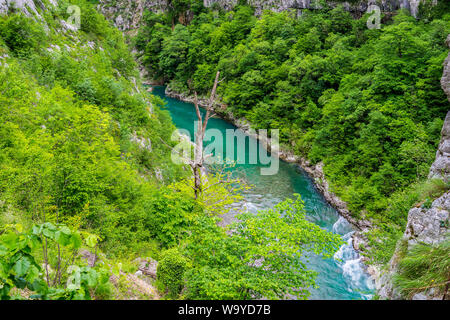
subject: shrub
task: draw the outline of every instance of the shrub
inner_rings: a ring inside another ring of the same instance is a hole
[[[167,250],[163,255],[163,259],[159,262],[157,269],[157,280],[159,283],[167,292],[170,297],[174,297],[178,296],[182,289],[184,285],[184,275],[188,267],[188,262],[186,258],[180,254],[176,248]]]
[[[43,28],[31,19],[20,13],[5,17],[0,20],[0,35],[3,39],[5,43],[14,54],[19,55],[28,55],[33,50],[37,49],[44,39],[45,35]]]

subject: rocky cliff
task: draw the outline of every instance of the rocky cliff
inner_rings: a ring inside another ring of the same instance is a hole
[[[0,0],[0,14],[6,14],[10,8],[14,8],[22,12],[28,16],[35,16],[39,18],[42,18],[38,10],[46,10],[46,4],[41,0]],[[48,0],[49,4],[53,6],[57,6],[57,0]]]
[[[168,8],[169,0],[100,0],[99,9],[105,16],[112,20],[118,29],[125,31],[135,29],[139,27],[145,10],[149,10],[155,12],[165,12]],[[381,12],[392,12],[401,9],[407,9],[413,16],[417,16],[419,8],[420,0],[369,0],[351,1],[347,2],[335,0],[336,1],[325,1],[329,6],[334,7],[338,5],[343,5],[345,9],[351,12],[354,16],[359,17],[365,13],[370,5],[379,5]],[[299,13],[304,9],[317,9],[321,8],[319,0],[248,0],[248,3],[255,7],[255,14],[260,15],[263,10],[283,11],[288,10],[294,10]],[[215,4],[226,10],[231,10],[238,2],[238,0],[202,0],[205,6],[210,7]]]
[[[113,21],[115,26],[122,31],[126,31],[139,28],[142,20],[144,11],[149,10],[153,12],[162,12],[167,10],[167,0],[100,0],[99,9],[109,20]]]
[[[392,283],[392,276],[398,271],[398,264],[402,251],[400,247],[406,245],[408,249],[413,245],[418,243],[435,244],[442,242],[449,235],[450,209],[450,190],[443,195],[433,201],[430,208],[418,207],[412,208],[408,214],[408,220],[405,232],[389,264],[388,268],[381,277],[377,283],[378,293],[381,299],[403,299]],[[435,162],[431,166],[429,177],[431,179],[442,179],[448,182],[450,178],[450,110],[446,117],[442,131],[442,137],[438,149]],[[442,88],[447,95],[450,102],[450,52],[444,63],[444,72],[441,81]],[[444,297],[435,290],[430,290],[415,294],[412,298],[414,300],[426,300],[435,299],[442,300]],[[450,49],[450,35],[447,36],[447,44]]]
[[[436,159],[432,166],[430,171],[429,178],[442,178],[450,176],[450,132],[449,115],[447,115],[442,133],[442,139],[439,145],[438,150],[436,155]],[[450,102],[450,53],[444,63],[444,70],[443,75],[441,79],[441,85]],[[450,49],[450,35],[448,35],[446,42]]]

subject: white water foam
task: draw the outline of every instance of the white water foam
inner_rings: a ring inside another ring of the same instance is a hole
[[[258,211],[258,207],[254,204],[250,202],[246,202],[244,206],[245,206],[246,211],[249,212],[256,213]]]
[[[367,276],[364,267],[358,252],[354,250],[352,236],[354,232],[353,230],[342,235],[345,231],[349,229],[350,225],[343,217],[340,217],[333,226],[333,233],[341,234],[343,239],[346,243],[340,247],[340,249],[335,253],[334,258],[336,262],[342,270],[343,276],[348,280],[351,285],[349,285],[349,290],[353,292],[350,288],[356,288],[362,290],[371,290],[374,288],[373,281],[374,280]],[[363,294],[366,299],[371,299],[373,295]]]
[[[334,233],[338,234],[343,235],[347,234],[351,229],[350,225],[346,219],[341,216],[339,218],[334,224],[332,229]]]
[[[357,259],[347,260],[342,267],[344,276],[350,279],[351,279],[352,282],[356,284],[360,284],[361,282],[361,278],[363,274],[361,268],[361,260],[362,259],[358,258]]]

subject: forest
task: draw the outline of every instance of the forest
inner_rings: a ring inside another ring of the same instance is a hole
[[[359,19],[354,19],[349,12],[340,7],[309,11],[305,10],[299,18],[293,13],[265,11],[260,18],[256,18],[252,7],[243,2],[228,13],[216,7],[208,10],[194,5],[190,7],[194,14],[191,23],[172,23],[185,14],[180,4],[169,14],[146,13],[144,25],[134,40],[142,62],[152,77],[168,84],[171,89],[189,96],[196,92],[207,95],[216,71],[221,71],[225,80],[218,89],[221,100],[235,117],[248,119],[255,129],[276,128],[280,130],[280,141],[284,148],[309,160],[313,164],[323,161],[325,174],[332,190],[344,201],[357,219],[370,220],[376,225],[369,234],[372,249],[366,254],[375,263],[386,263],[390,258],[405,227],[408,211],[415,203],[430,200],[449,188],[440,181],[426,182],[430,166],[434,160],[444,118],[449,108],[447,98],[440,86],[443,62],[448,53],[445,40],[450,31],[450,3],[442,2],[436,7],[422,7],[418,19],[401,10],[394,15],[383,15],[381,29],[368,29],[367,24],[369,12]]]
[[[177,142],[170,139],[176,128],[163,100],[147,91],[139,72],[140,63],[154,80],[181,94],[208,97],[218,70],[224,79],[217,90],[218,97],[236,117],[247,119],[256,129],[279,128],[282,147],[315,163],[321,162],[333,192],[346,202],[355,218],[370,221],[374,226],[368,233],[370,248],[359,248],[372,264],[385,265],[390,259],[406,225],[408,210],[418,203],[425,206],[450,188],[448,181],[426,179],[434,157],[449,104],[439,82],[448,49],[444,42],[450,31],[450,4],[444,1],[433,7],[422,6],[418,20],[402,10],[382,17],[382,29],[367,29],[367,14],[357,20],[340,6],[302,12],[299,17],[291,12],[264,11],[260,17],[254,16],[254,9],[243,0],[229,12],[214,6],[207,8],[199,1],[172,1],[170,9],[160,14],[145,10],[143,25],[132,35],[125,36],[97,10],[98,1],[70,0],[44,1],[30,15],[12,5],[0,17],[0,300],[87,300],[184,299],[193,300],[308,299],[317,284],[317,272],[308,267],[307,261],[313,254],[331,260],[344,244],[342,237],[309,221],[302,196],[296,195],[255,214],[242,210],[231,224],[223,225],[222,214],[242,198],[241,191],[251,187],[245,181],[209,171],[200,195],[196,192],[189,166],[172,163],[171,151]],[[427,248],[407,257],[415,267],[417,258],[446,263],[447,246],[431,253]],[[436,268],[433,279],[414,269],[411,277],[423,276],[413,287],[446,278],[448,269]],[[135,277],[144,261],[146,271],[154,261],[159,261],[148,284]],[[67,26],[73,4],[81,9],[80,29]],[[411,286],[409,273],[399,278],[400,285]]]
[[[189,168],[170,162],[170,136],[175,128],[161,99],[149,94],[141,84],[135,62],[123,36],[87,0],[70,1],[81,8],[81,30],[66,29],[59,21],[67,18],[68,1],[60,1],[56,8],[45,2],[50,10],[40,10],[39,14],[46,23],[39,22],[12,7],[0,20],[0,259],[0,299],[48,299],[52,300],[93,299],[150,299],[162,295],[168,298],[209,299],[247,299],[261,297],[276,299],[290,293],[300,298],[308,298],[308,287],[315,287],[315,274],[298,258],[312,251],[330,258],[341,244],[340,237],[324,230],[306,220],[302,199],[288,200],[257,215],[243,213],[238,222],[227,227],[219,226],[219,212],[223,212],[230,199],[238,199],[239,195],[225,183],[217,183],[218,176],[210,176],[211,191],[196,199],[190,186]],[[149,288],[158,288],[150,293],[135,285],[133,275],[138,269],[138,257],[150,257],[159,261],[156,282]],[[276,235],[281,233],[289,235],[280,242]],[[92,264],[85,256],[95,256]]]

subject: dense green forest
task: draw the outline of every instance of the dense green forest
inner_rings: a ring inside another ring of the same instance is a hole
[[[191,187],[191,175],[187,167],[173,164],[170,158],[171,137],[174,127],[162,101],[146,92],[140,81],[136,65],[122,34],[101,15],[88,0],[58,1],[57,8],[45,0],[36,14],[27,15],[13,6],[0,19],[0,299],[149,299],[162,295],[168,298],[219,299],[283,298],[287,293],[307,299],[311,287],[315,286],[316,272],[308,269],[300,258],[311,252],[330,258],[342,244],[341,238],[306,220],[302,199],[289,200],[256,215],[242,213],[237,222],[225,227],[219,225],[218,212],[224,212],[228,199],[240,199],[227,184],[217,184],[217,176],[208,179],[212,193],[195,199]],[[143,289],[133,275],[139,264],[135,259],[142,257],[158,259],[157,280]],[[69,16],[67,9],[69,4],[81,7],[81,30],[75,30],[63,23]],[[249,8],[243,7],[244,17],[252,23]],[[186,27],[177,26],[174,34],[187,32]],[[94,254],[100,262],[89,261]]]
[[[217,8],[205,9],[194,1],[190,8],[194,18],[187,24],[184,14],[189,6],[187,2],[166,14],[145,13],[145,23],[134,40],[142,62],[152,77],[168,84],[172,90],[190,95],[195,91],[206,96],[217,71],[221,72],[224,79],[219,88],[221,100],[235,117],[248,119],[255,129],[279,128],[284,148],[304,157],[314,164],[323,161],[325,174],[333,191],[347,204],[353,215],[359,219],[368,219],[377,226],[369,232],[371,251],[366,253],[373,263],[386,263],[391,257],[398,239],[404,230],[408,211],[414,204],[430,200],[448,190],[448,185],[440,181],[425,181],[437,147],[444,118],[449,108],[447,99],[440,86],[443,62],[448,52],[445,40],[450,31],[450,4],[442,1],[435,7],[421,5],[418,20],[403,10],[382,18],[381,29],[370,29],[365,25],[370,13],[357,20],[341,7],[310,11],[304,10],[299,18],[292,12],[264,12],[260,18],[255,17],[252,7],[242,4],[227,12]]]

